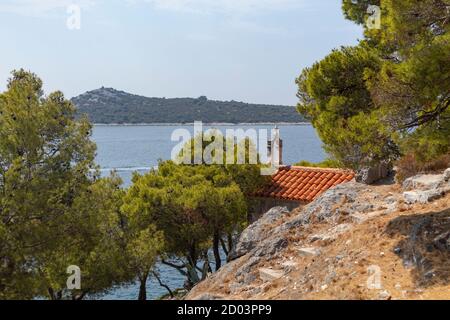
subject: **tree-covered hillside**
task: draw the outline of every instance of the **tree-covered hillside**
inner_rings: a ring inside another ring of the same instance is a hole
[[[151,98],[135,95],[109,88],[102,88],[79,95],[71,100],[77,106],[79,115],[87,114],[92,122],[109,124],[114,123],[191,123],[195,121],[202,121],[206,123],[218,122],[225,123],[247,123],[280,122],[297,123],[305,120],[296,111],[295,107],[289,106],[259,105],[233,101],[224,102],[209,100],[205,97],[193,98],[177,98],[173,99],[159,98]]]

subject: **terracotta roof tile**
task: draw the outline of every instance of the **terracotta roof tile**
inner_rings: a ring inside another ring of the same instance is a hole
[[[286,166],[281,168],[273,176],[271,182],[266,186],[253,195],[260,197],[269,197],[289,200],[302,201],[311,201],[330,188],[339,184],[353,180],[355,175],[352,171],[346,170],[332,169]]]

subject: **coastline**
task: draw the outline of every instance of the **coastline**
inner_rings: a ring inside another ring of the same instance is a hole
[[[203,125],[208,126],[250,126],[248,125],[261,126],[275,125],[282,126],[290,126],[294,125],[303,126],[311,125],[311,122],[281,122],[247,123],[227,123],[213,122],[211,123],[202,123]],[[193,126],[195,123],[121,123],[93,123],[94,126]]]

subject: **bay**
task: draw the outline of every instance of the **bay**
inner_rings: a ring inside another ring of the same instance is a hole
[[[193,134],[193,126],[183,125],[138,125],[134,126],[126,125],[95,125],[93,131],[93,139],[97,145],[97,153],[96,162],[100,165],[102,175],[107,175],[114,169],[124,181],[124,188],[130,185],[133,172],[145,173],[152,168],[157,166],[159,160],[169,160],[173,149],[179,142],[171,140],[172,134],[176,129],[185,129]],[[313,127],[307,124],[287,125],[278,125],[283,143],[283,159],[285,164],[293,164],[303,160],[318,162],[324,160],[326,155],[322,148],[322,144]],[[137,298],[139,288],[136,283],[125,287],[114,288],[107,294],[100,298],[108,300],[132,300]],[[175,269],[162,265],[157,265],[162,281],[173,289],[179,288],[183,286],[184,279]],[[276,125],[256,125],[246,124],[244,125],[205,125],[204,130],[212,128],[220,130],[224,135],[227,129],[241,129],[245,130],[252,129],[258,130],[263,129],[270,131]],[[166,289],[160,287],[155,279],[149,279],[148,286],[148,299],[155,299],[167,293]]]

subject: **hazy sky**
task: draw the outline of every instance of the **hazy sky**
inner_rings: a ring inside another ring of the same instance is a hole
[[[204,95],[211,99],[244,101],[248,102],[293,105],[297,103],[295,80],[303,68],[310,65],[341,45],[354,45],[362,35],[361,28],[344,19],[340,8],[341,0],[0,0],[0,90],[4,91],[11,69],[25,68],[38,74],[44,81],[46,91],[61,90],[69,97],[104,86],[147,96],[166,97],[196,97]],[[67,20],[71,15],[67,10],[72,3],[81,7],[81,29],[71,31],[67,26]]]

